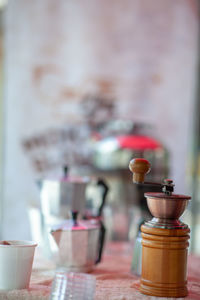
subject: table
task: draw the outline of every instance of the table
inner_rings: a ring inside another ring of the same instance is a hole
[[[173,299],[171,298],[162,298],[145,296],[139,292],[139,277],[130,273],[130,268],[132,257],[132,247],[130,243],[123,243],[117,242],[108,244],[104,252],[103,260],[95,269],[92,274],[96,276],[96,289],[95,300],[137,300],[142,299],[146,300],[151,299]],[[6,292],[0,292],[0,300],[9,300],[16,299],[23,300],[27,299],[32,300],[48,300],[51,289],[51,284],[55,269],[53,262],[47,261],[42,257],[36,253],[31,280],[30,289],[28,290]],[[192,255],[189,255],[188,260],[188,284],[189,294],[184,300],[200,300],[200,257]]]

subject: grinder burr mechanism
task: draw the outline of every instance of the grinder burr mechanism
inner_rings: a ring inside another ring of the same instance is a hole
[[[174,189],[174,182],[170,179],[165,179],[163,183],[159,183],[145,182],[145,175],[150,172],[150,164],[146,159],[137,158],[130,161],[129,167],[133,175],[133,182],[139,185],[148,186],[154,184],[160,186],[160,192],[148,192],[144,194],[147,201],[147,205],[153,217],[150,221],[146,222],[141,226],[142,238],[142,270],[140,286],[140,290],[143,294],[161,297],[183,297],[187,295],[187,257],[189,242],[188,244],[190,230],[188,226],[180,221],[179,218],[183,213],[191,197],[183,195],[178,195],[173,193]]]

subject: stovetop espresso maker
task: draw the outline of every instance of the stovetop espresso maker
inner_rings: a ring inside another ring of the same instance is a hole
[[[102,220],[103,210],[109,189],[106,183],[103,179],[85,176],[74,176],[68,175],[68,169],[65,168],[63,177],[54,179],[44,179],[37,182],[40,190],[40,200],[39,219],[38,230],[36,238],[41,236],[40,243],[45,255],[50,258],[60,256],[60,245],[52,234],[52,229],[55,227],[60,228],[60,232],[65,233],[61,235],[66,238],[67,234],[77,236],[78,229],[70,225],[70,221],[72,221],[72,212],[78,212],[78,218],[77,222],[86,222],[84,229],[85,235],[92,236],[100,235],[99,244],[94,241],[95,247],[99,247],[99,252],[97,262],[100,261],[105,235],[105,229],[103,219]],[[85,241],[85,249],[89,248],[87,244],[90,240],[90,238],[86,236]],[[96,230],[94,230],[90,223],[96,222]],[[68,223],[69,226],[64,230],[62,225]],[[36,221],[34,218],[32,222],[32,227],[35,227]],[[65,256],[61,261],[66,262]],[[77,248],[71,241],[72,246]],[[75,234],[73,229],[77,230]],[[86,264],[89,262],[85,259]],[[91,226],[93,230],[89,230]],[[80,241],[80,237],[76,240]],[[96,259],[94,258],[92,262]]]
[[[188,243],[190,230],[188,226],[180,221],[179,218],[183,213],[191,197],[183,195],[178,195],[173,193],[174,189],[173,181],[169,179],[165,179],[163,183],[154,183],[144,182],[145,176],[150,170],[150,164],[146,159],[137,158],[130,161],[129,167],[133,175],[133,182],[141,186],[151,186],[154,184],[159,187],[160,185],[161,192],[147,192],[145,195],[147,201],[147,205],[153,217],[153,219],[144,223],[141,227],[142,237],[142,271],[140,285],[140,291],[144,294],[152,296],[165,297],[182,297],[187,296],[187,258],[189,242]]]

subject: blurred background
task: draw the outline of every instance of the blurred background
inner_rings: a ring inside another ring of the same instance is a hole
[[[127,238],[131,235],[131,222],[141,217],[140,210],[143,203],[136,198],[136,193],[131,186],[131,174],[127,167],[131,158],[141,156],[149,159],[152,164],[151,179],[159,182],[166,177],[172,178],[176,183],[175,192],[194,196],[188,209],[183,217],[192,229],[191,251],[200,254],[200,231],[199,134],[199,114],[200,110],[199,81],[199,0],[116,0],[107,1],[87,0],[36,0],[32,1],[22,0],[1,1],[0,24],[0,57],[1,61],[0,82],[1,93],[0,104],[0,160],[1,164],[0,175],[0,237],[4,239],[31,239],[32,232],[29,209],[40,206],[40,195],[36,180],[43,178],[57,178],[63,175],[63,167],[67,166],[71,174],[92,175],[103,178],[107,181],[110,188],[105,218],[113,220],[110,239]],[[128,235],[123,234],[123,226],[128,228]],[[127,212],[131,213],[130,221],[127,225]]]

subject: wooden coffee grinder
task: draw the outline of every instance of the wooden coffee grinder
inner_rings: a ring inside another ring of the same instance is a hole
[[[183,297],[187,295],[187,258],[189,242],[188,243],[190,230],[188,226],[180,221],[179,218],[183,213],[191,197],[182,195],[173,194],[174,186],[173,181],[169,179],[165,179],[163,184],[155,183],[155,185],[161,184],[161,192],[148,192],[144,194],[147,200],[147,205],[153,217],[151,221],[146,222],[141,226],[142,238],[142,270],[140,286],[141,293],[152,296],[165,297]],[[139,158],[131,160],[129,167],[133,174],[133,182],[140,185],[151,185],[154,183],[144,182],[145,175],[150,171],[150,164],[147,160]]]

